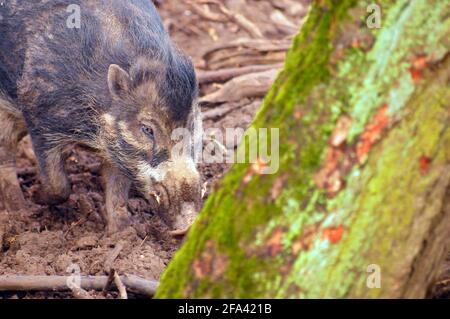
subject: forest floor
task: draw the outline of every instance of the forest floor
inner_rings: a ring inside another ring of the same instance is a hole
[[[53,207],[35,205],[31,199],[40,186],[36,163],[29,139],[25,137],[18,152],[18,175],[30,209],[23,212],[0,212],[0,275],[68,275],[68,269],[76,264],[82,275],[107,275],[105,264],[116,246],[122,247],[112,266],[120,274],[133,274],[151,280],[159,280],[161,274],[182,242],[183,238],[174,238],[167,233],[169,229],[159,217],[151,212],[145,202],[135,193],[130,200],[129,206],[134,222],[132,227],[111,236],[105,234],[103,221],[100,213],[103,209],[103,193],[99,173],[101,160],[93,154],[81,149],[74,149],[66,161],[66,168],[70,176],[73,193],[65,204]],[[207,6],[198,1],[159,0],[157,3],[165,24],[177,45],[192,57],[199,76],[205,129],[246,128],[250,124],[260,105],[263,97],[281,66],[292,37],[301,25],[308,9],[308,0],[274,0],[270,1],[244,0],[209,1]],[[217,180],[221,178],[230,166],[225,164],[202,164],[200,167],[206,191],[205,200]],[[51,292],[33,293],[19,292],[2,292],[0,298],[71,298],[71,293]],[[450,265],[447,265],[434,296],[450,297]],[[94,298],[105,298],[101,293],[90,292]],[[117,298],[117,294],[111,291],[106,298]],[[238,141],[226,147],[235,148]]]

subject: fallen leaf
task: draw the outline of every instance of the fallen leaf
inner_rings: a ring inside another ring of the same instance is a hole
[[[370,122],[366,127],[364,131],[361,135],[358,143],[356,147],[356,155],[358,162],[362,163],[365,159],[376,141],[380,138],[382,133],[388,126],[390,122],[390,119],[387,115],[388,105],[384,104],[377,112],[373,118]]]

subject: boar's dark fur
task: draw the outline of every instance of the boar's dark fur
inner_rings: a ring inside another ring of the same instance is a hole
[[[118,5],[124,2],[120,0],[104,1],[91,1],[103,3],[98,7],[104,6],[110,9],[120,22],[128,26],[123,35],[123,42],[116,38],[113,44],[107,36],[108,30],[90,10],[83,10],[83,5],[90,1],[61,0],[59,1],[30,1],[10,17],[7,15],[14,3],[7,2],[0,27],[2,38],[0,45],[0,71],[3,89],[13,98],[17,98],[17,88],[15,84],[24,74],[23,68],[27,43],[14,40],[26,38],[25,25],[32,23],[42,25],[43,38],[47,32],[53,35],[51,39],[47,37],[35,44],[38,52],[42,50],[44,54],[32,57],[34,67],[27,76],[31,75],[55,86],[50,92],[45,85],[34,84],[37,90],[42,92],[33,104],[37,110],[32,110],[34,117],[48,122],[38,123],[34,129],[41,130],[48,127],[61,134],[81,134],[80,138],[86,138],[95,133],[97,123],[88,121],[76,122],[72,119],[96,119],[85,115],[95,111],[104,111],[110,103],[110,97],[104,77],[110,64],[116,63],[128,71],[132,63],[141,55],[160,62],[167,67],[166,78],[158,82],[159,97],[164,97],[175,120],[186,118],[196,94],[197,85],[194,71],[190,60],[178,53],[171,43],[154,6],[148,0],[131,0],[129,5]],[[82,23],[80,29],[67,27],[66,22],[69,15],[65,10],[71,4],[80,4]],[[141,69],[136,71],[134,82],[136,86],[153,75],[151,70]],[[64,117],[60,117],[57,110],[62,104],[67,112]],[[54,14],[39,16],[41,12],[49,12]],[[48,65],[54,67],[55,71],[49,72]],[[132,5],[142,10],[131,10]],[[84,101],[93,99],[87,105]],[[29,113],[23,108],[25,116]],[[48,24],[51,30],[44,28]]]
[[[121,134],[117,122],[113,126],[106,146],[99,142],[99,136],[106,130],[100,116],[109,113],[114,114],[114,98],[108,85],[108,73],[111,65],[117,65],[130,76],[130,92],[142,87],[147,87],[146,95],[155,95],[155,106],[167,117],[171,127],[187,127],[192,130],[192,117],[196,116],[197,83],[193,66],[189,58],[174,47],[152,2],[148,0],[49,0],[31,1],[9,0],[0,5],[0,120],[8,118],[17,131],[26,128],[32,139],[34,149],[39,162],[42,174],[57,184],[61,199],[67,198],[70,189],[67,184],[63,173],[53,162],[60,160],[52,151],[76,144],[82,144],[100,152],[133,182],[142,183],[142,178],[137,181],[137,163],[141,160],[147,161],[151,167],[156,167],[169,159],[170,144],[154,145],[151,150],[139,147]],[[131,93],[124,97],[119,117],[130,124],[144,103]],[[67,21],[72,12],[66,9],[73,4],[80,6],[81,28],[68,28]],[[0,135],[0,146],[13,143]],[[197,195],[198,178],[195,177],[193,194]],[[15,139],[23,136],[24,132],[17,132]],[[182,183],[186,184],[186,176]]]

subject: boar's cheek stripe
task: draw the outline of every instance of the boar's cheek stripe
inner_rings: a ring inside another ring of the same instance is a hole
[[[147,161],[149,162],[151,167],[155,168],[161,164],[169,159],[169,152],[166,150],[162,150],[156,153],[155,153],[151,159],[152,160],[148,160],[148,156],[146,156]]]

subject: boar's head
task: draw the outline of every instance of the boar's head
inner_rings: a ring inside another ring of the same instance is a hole
[[[103,115],[103,132],[101,140],[106,150],[106,157],[134,182],[138,189],[151,204],[154,210],[160,214],[174,229],[183,230],[190,226],[201,204],[201,179],[196,167],[196,151],[201,144],[202,131],[200,114],[197,103],[198,87],[193,66],[189,59],[180,54],[174,54],[164,61],[157,61],[139,57],[127,70],[115,64],[109,65],[108,76],[108,87],[112,100],[110,110]]]

